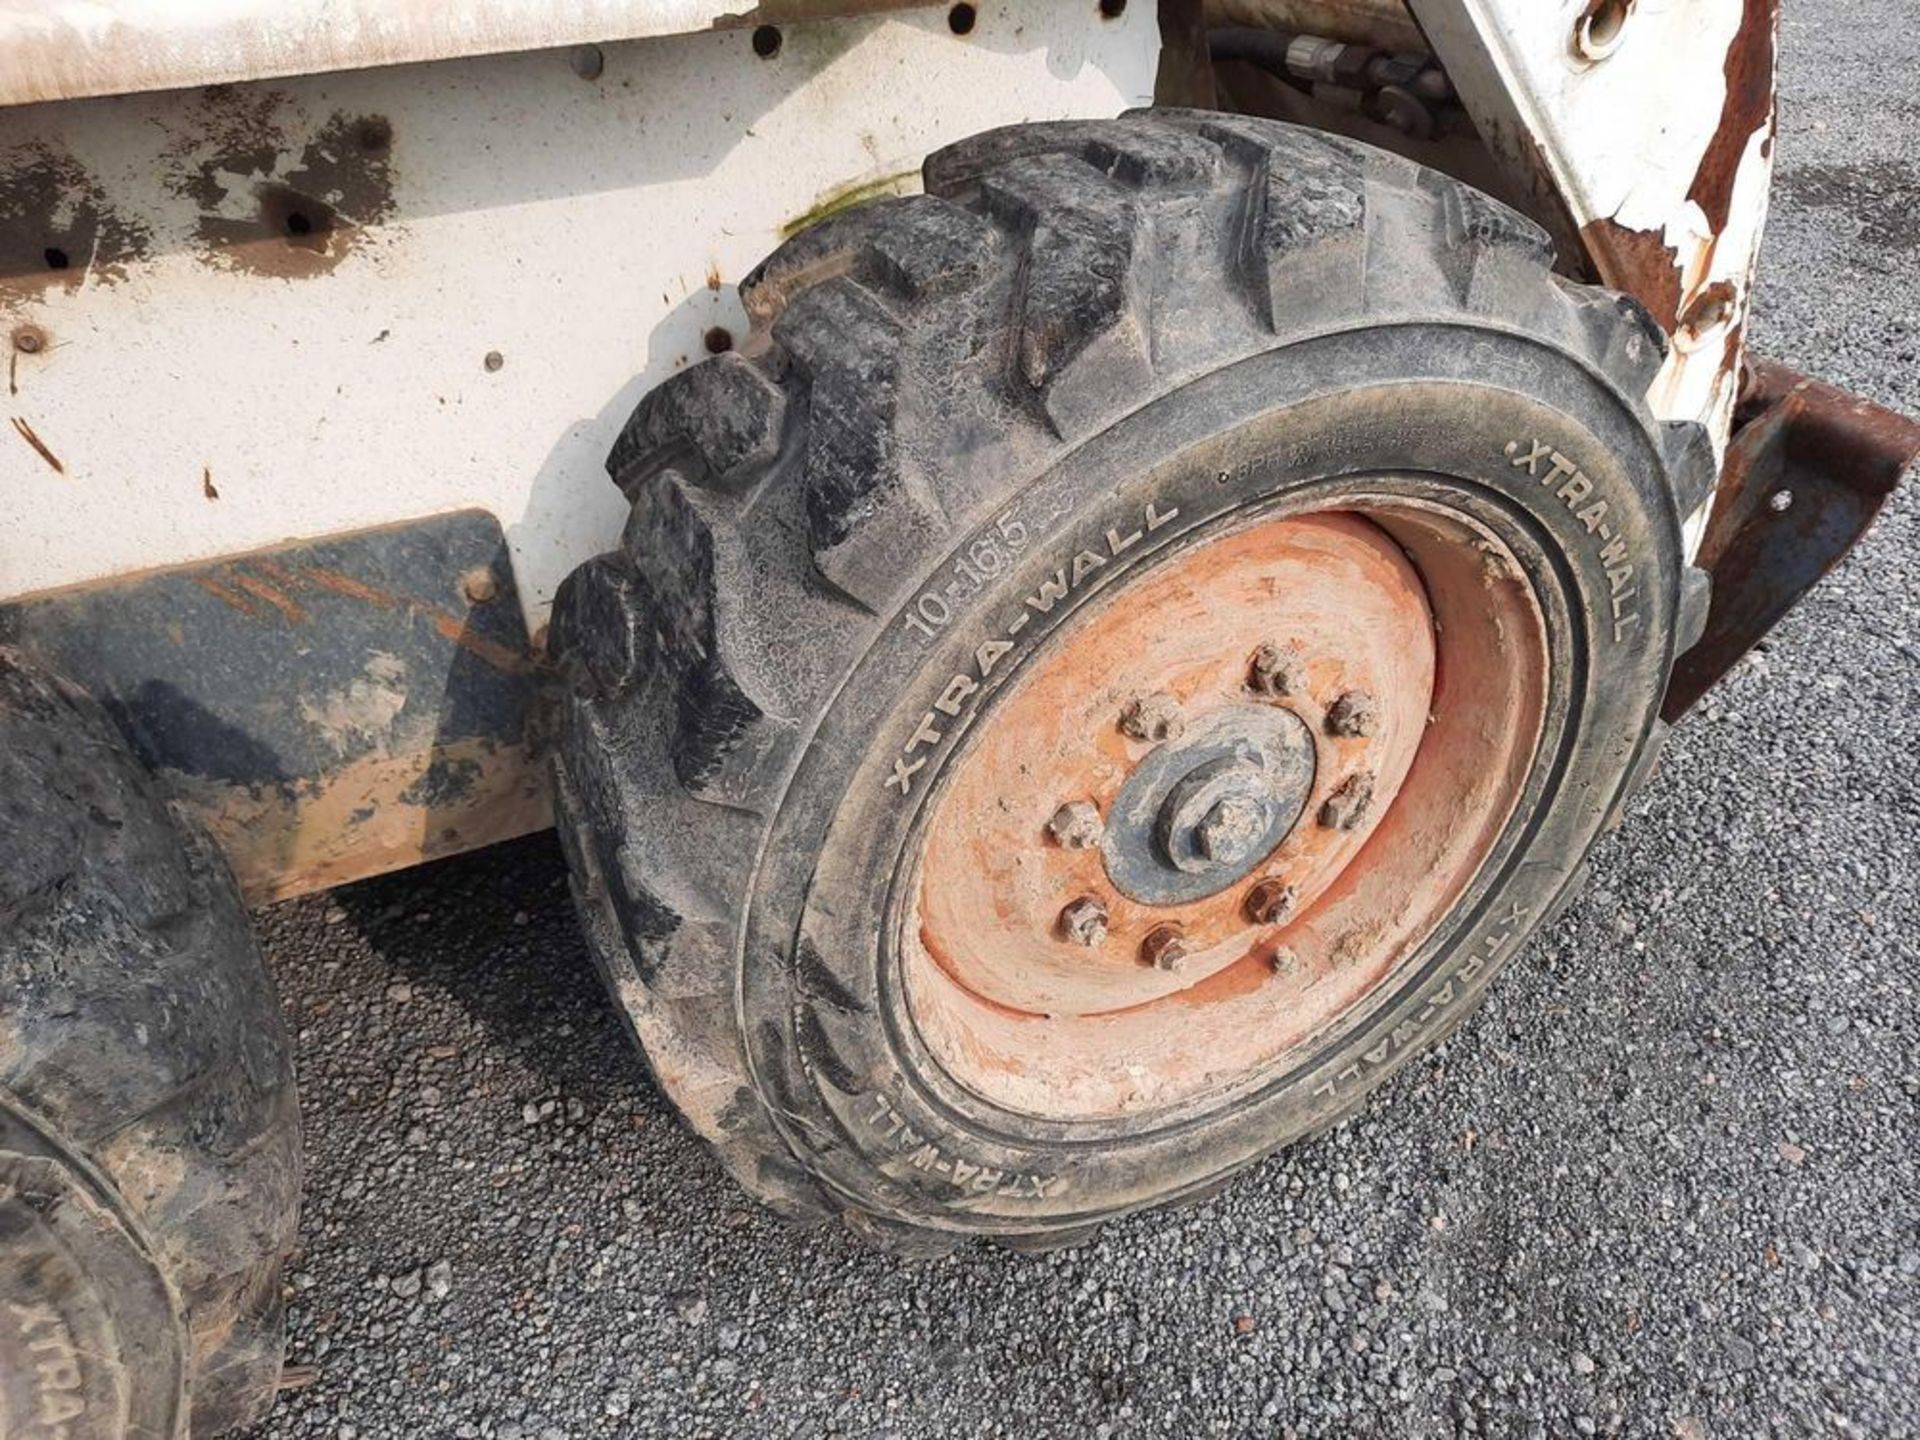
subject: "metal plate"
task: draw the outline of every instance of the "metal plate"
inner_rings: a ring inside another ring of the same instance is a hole
[[[1526,207],[1554,231],[1562,256],[1588,254],[1602,281],[1639,299],[1674,342],[1648,400],[1660,419],[1704,422],[1721,451],[1729,436],[1744,332],[1771,182],[1774,126],[1774,50],[1779,0],[1408,0],[1485,141],[1531,202]],[[1698,543],[1705,509],[1692,519],[1688,541]]]
[[[456,4],[395,0],[172,0],[157,4],[120,0],[81,5],[65,0],[13,0],[0,13],[0,105],[185,87],[693,32],[720,27],[818,19],[903,8],[910,0],[788,0],[784,4],[744,7],[735,0],[572,0],[561,6],[546,0],[461,0]]]
[[[108,709],[142,759],[172,785],[221,843],[250,900],[279,898],[532,831],[549,823],[545,786],[530,753],[529,721],[541,668],[528,643],[500,525],[484,512],[462,513],[65,591],[0,607],[0,641],[16,645],[89,689]]]
[[[1740,406],[1719,495],[1697,562],[1711,577],[1710,601],[1701,636],[1676,661],[1663,704],[1663,719],[1676,722],[1776,624],[1858,541],[1920,455],[1920,423],[1764,359],[1753,364]]]

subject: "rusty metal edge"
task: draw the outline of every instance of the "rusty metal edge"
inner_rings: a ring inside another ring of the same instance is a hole
[[[1696,562],[1712,579],[1712,597],[1702,636],[1674,665],[1661,712],[1669,724],[1681,718],[1859,541],[1920,454],[1920,422],[1769,360],[1752,360],[1748,366],[1715,505]]]

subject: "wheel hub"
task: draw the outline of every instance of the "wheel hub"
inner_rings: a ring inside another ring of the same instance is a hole
[[[1303,721],[1289,711],[1256,704],[1233,704],[1216,711],[1147,755],[1122,786],[1107,823],[1103,851],[1108,877],[1119,890],[1146,904],[1167,905],[1209,896],[1245,877],[1291,830],[1304,810],[1317,766],[1312,737]]]

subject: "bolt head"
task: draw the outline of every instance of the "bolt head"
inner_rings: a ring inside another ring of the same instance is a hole
[[[1347,776],[1322,804],[1318,813],[1318,822],[1324,829],[1352,830],[1358,826],[1370,810],[1374,792],[1375,780],[1372,772],[1362,771]]]
[[[1374,697],[1368,692],[1361,690],[1350,690],[1339,695],[1328,708],[1324,719],[1329,734],[1339,737],[1360,737],[1372,735],[1379,725],[1379,707]]]
[[[1290,947],[1282,945],[1275,948],[1270,960],[1271,967],[1276,975],[1290,976],[1298,973],[1301,967],[1301,961],[1296,951]]]
[[[1296,908],[1298,896],[1296,887],[1277,877],[1258,881],[1247,893],[1244,907],[1247,917],[1257,924],[1275,926],[1287,923],[1292,917]]]
[[[1104,823],[1098,807],[1090,801],[1080,800],[1061,805],[1047,823],[1047,831],[1051,839],[1062,848],[1076,850],[1091,848],[1100,842],[1104,829]]]
[[[1098,946],[1104,942],[1108,934],[1109,916],[1104,904],[1091,896],[1082,896],[1068,903],[1058,916],[1061,935],[1070,942],[1089,947]]]
[[[1276,697],[1296,695],[1305,685],[1305,659],[1296,648],[1269,641],[1262,644],[1256,649],[1250,661],[1248,687],[1256,693]]]
[[[1196,849],[1211,861],[1225,865],[1237,864],[1251,854],[1267,830],[1268,816],[1266,807],[1251,795],[1228,794],[1216,802],[1195,827],[1194,840]]]
[[[1182,968],[1190,950],[1177,925],[1163,925],[1155,928],[1143,939],[1140,948],[1140,959],[1160,971],[1175,972]]]
[[[1177,739],[1185,728],[1184,712],[1178,700],[1163,691],[1135,698],[1123,709],[1119,722],[1120,731],[1133,739],[1153,743]]]
[[[498,595],[498,582],[490,569],[483,566],[469,571],[462,579],[462,592],[468,603],[476,605],[488,603]]]

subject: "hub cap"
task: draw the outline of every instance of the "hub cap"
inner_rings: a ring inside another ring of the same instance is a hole
[[[1213,712],[1177,740],[1164,743],[1148,753],[1119,790],[1105,832],[1103,859],[1111,883],[1135,900],[1162,906],[1209,896],[1242,878],[1287,836],[1305,808],[1316,770],[1313,739],[1304,722],[1290,711],[1258,705],[1231,705]]]

